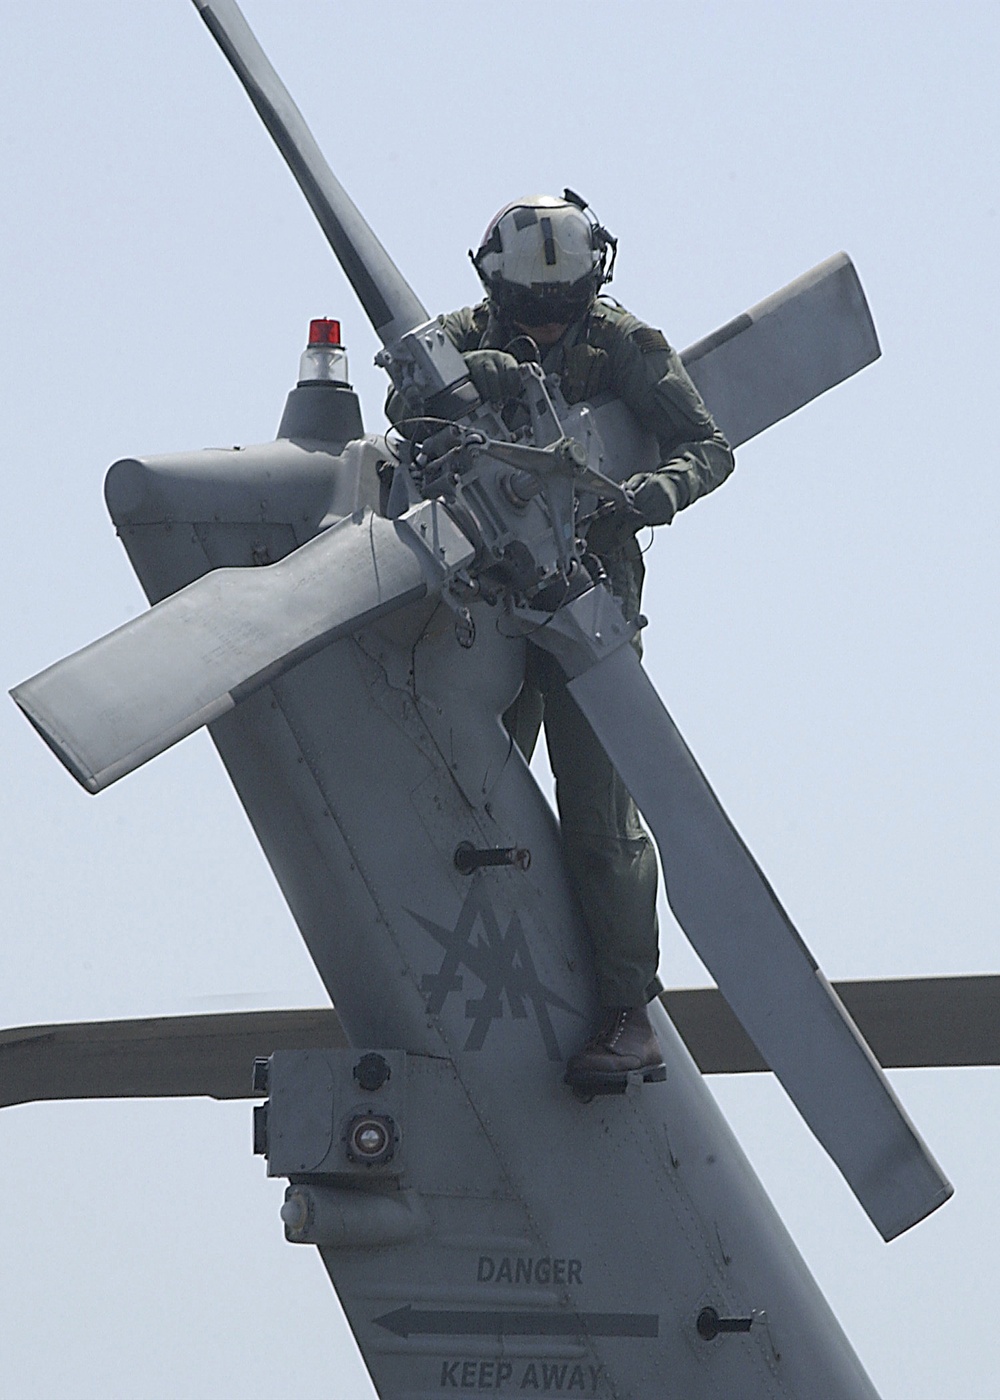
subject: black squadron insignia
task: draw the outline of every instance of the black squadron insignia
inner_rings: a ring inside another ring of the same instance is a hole
[[[467,894],[454,928],[448,928],[409,910],[410,915],[446,950],[439,971],[423,975],[421,989],[427,996],[427,1011],[439,1015],[450,993],[463,991],[464,980],[459,970],[464,968],[483,984],[482,995],[466,999],[466,1016],[472,1023],[464,1050],[481,1050],[491,1023],[504,1017],[504,1002],[515,1020],[528,1017],[528,1006],[532,1007],[548,1057],[555,1062],[563,1059],[548,1010],[552,1006],[581,1019],[583,1014],[540,981],[518,913],[512,911],[506,931],[502,930],[482,882],[476,880]]]

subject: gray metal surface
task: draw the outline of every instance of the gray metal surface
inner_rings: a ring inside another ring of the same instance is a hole
[[[401,1048],[416,1056],[444,1115],[442,1128],[408,1135],[406,1189],[420,1193],[431,1231],[394,1246],[390,1272],[377,1234],[362,1248],[359,1222],[339,1219],[350,1250],[323,1245],[322,1252],[382,1396],[403,1400],[496,1364],[498,1350],[526,1387],[551,1368],[592,1395],[650,1397],[669,1374],[681,1393],[843,1400],[872,1400],[874,1393],[665,1016],[658,1027],[670,1068],[668,1084],[610,1103],[579,1105],[561,1084],[563,1057],[581,1041],[594,1008],[582,927],[566,881],[552,815],[519,756],[511,750],[487,800],[474,806],[463,796],[441,747],[449,716],[431,733],[415,704],[412,649],[429,621],[423,604],[353,638],[333,642],[218,720],[211,729],[318,967],[355,1044]],[[192,500],[191,472],[153,467],[147,489],[132,493],[137,518],[116,521],[138,570],[154,597],[219,564],[251,563],[256,548],[286,549],[293,518],[235,533],[221,522],[190,531],[140,521],[178,516],[170,493]],[[510,647],[513,664],[486,664],[471,695],[444,686],[437,703],[486,744],[518,681],[521,640],[501,637],[496,609],[480,601],[471,607],[476,640],[466,648],[453,626],[441,632],[434,646],[487,658],[486,641]],[[454,867],[454,851],[463,839],[479,846],[526,846],[532,853],[531,871],[495,870],[464,878]],[[706,1304],[726,1315],[768,1314],[750,1334],[708,1344],[693,1325]],[[605,1326],[613,1314],[616,1327],[656,1328],[633,1336]]]
[[[408,1116],[408,1081],[406,1057],[401,1051],[382,1048],[377,1055],[385,1070],[385,1079],[374,1088],[360,1085],[357,1071],[364,1060],[374,1058],[372,1053],[345,1047],[278,1050],[270,1056],[268,1066],[268,1094],[264,1148],[269,1176],[296,1178],[304,1174],[372,1188],[378,1184],[395,1189],[406,1165],[407,1137],[413,1132],[426,1132],[425,1113],[418,1108]],[[387,1126],[388,1148],[373,1162],[361,1160],[351,1151],[350,1130],[358,1119],[378,1117]]]
[[[627,406],[619,399],[602,395],[589,402],[582,403],[569,408],[563,419],[564,431],[589,446],[591,435],[595,434],[598,445],[595,467],[619,482],[638,472],[655,470],[660,463],[661,452],[654,433],[642,426]]]
[[[110,517],[125,529],[183,524],[196,533],[202,524],[212,524],[218,537],[222,523],[233,534],[237,527],[264,529],[272,521],[292,530],[282,554],[316,535],[324,521],[378,506],[379,494],[376,464],[387,456],[383,438],[369,437],[347,444],[330,444],[327,451],[285,440],[255,445],[119,459],[110,467],[105,480],[105,498]],[[273,563],[275,541],[262,535],[250,542],[257,552],[235,556]]]
[[[412,1189],[394,1190],[391,1194],[326,1183],[305,1185],[299,1182],[289,1187],[282,1210],[288,1242],[323,1245],[332,1249],[379,1248],[404,1244],[429,1237],[433,1232],[433,1222],[422,1197]],[[440,1108],[439,1096],[435,1094],[430,1097],[430,1108]]]
[[[277,438],[302,439],[342,444],[362,436],[363,427],[358,399],[354,392],[336,383],[318,380],[301,382],[289,392],[277,432]]]
[[[871,315],[854,267],[846,254],[839,252],[683,352],[681,358],[718,425],[735,448],[876,360],[881,353]]]
[[[233,0],[192,0],[236,74],[299,185],[380,338],[388,344],[427,319],[428,314],[332,171],[288,92]]]
[[[381,1395],[396,1400],[439,1393],[471,1375],[498,1378],[497,1359],[513,1370],[503,1385],[531,1388],[547,1374],[588,1395],[645,1400],[662,1392],[663,1376],[684,1396],[739,1395],[742,1400],[874,1400],[875,1393],[667,1019],[657,1022],[669,1067],[668,1083],[613,1101],[579,1104],[561,1084],[563,1058],[582,1041],[594,1009],[584,932],[567,882],[552,814],[518,753],[509,748],[486,800],[466,797],[447,735],[461,732],[459,755],[490,751],[503,712],[519,682],[523,643],[482,599],[470,606],[473,645],[464,645],[449,613],[420,604],[319,652],[212,724],[212,735],[353,1044],[406,1050],[441,1116],[408,1131],[404,1187],[418,1196],[431,1229],[394,1245],[388,1270],[382,1234],[414,1232],[408,1221],[373,1221],[367,1247],[359,1241],[365,1224],[333,1202],[323,1224],[353,1246],[320,1249]],[[141,579],[154,597],[184,584],[198,571],[251,559],[254,542],[280,548],[295,512],[245,537],[205,524],[193,549],[183,530],[133,522],[126,511],[116,521]],[[463,877],[453,863],[459,842],[531,849],[530,870],[494,869]],[[749,1334],[705,1344],[693,1324],[708,1303],[727,1316],[768,1313]],[[163,515],[174,516],[173,496],[193,497],[190,473],[147,467]],[[656,1336],[593,1335],[608,1314],[656,1319]],[[433,726],[417,703],[416,672],[452,680],[434,687]]]
[[[278,563],[259,569],[219,569],[187,586],[137,618],[15,688],[13,698],[75,777],[90,791],[96,793],[205,724],[221,717],[244,697],[337,637],[423,596],[442,576],[430,547],[449,565],[470,561],[474,553],[442,508],[429,502],[416,507],[405,520],[390,523],[370,513],[344,519]],[[414,545],[423,535],[429,547]]]
[[[649,824],[659,847],[670,907],[725,998],[815,1134],[831,1156],[883,1237],[890,1240],[943,1203],[953,1190],[906,1115],[872,1055],[720,805],[630,647],[622,646],[570,681],[568,687]]]

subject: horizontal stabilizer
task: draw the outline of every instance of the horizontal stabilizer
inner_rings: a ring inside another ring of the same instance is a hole
[[[97,792],[235,706],[244,697],[331,642],[420,597],[444,575],[435,561],[469,561],[475,553],[441,508],[428,502],[397,523],[370,514],[345,518],[277,563],[258,568],[226,568],[205,575],[128,623],[13,689],[12,696],[69,770],[90,792]],[[415,541],[422,536],[441,543],[436,556]]]
[[[856,271],[846,253],[838,253],[683,352],[681,358],[715,420],[733,447],[737,447],[874,361],[881,354],[873,321]]]

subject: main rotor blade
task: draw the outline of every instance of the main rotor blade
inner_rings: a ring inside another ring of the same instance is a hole
[[[427,321],[429,315],[351,199],[332,172],[295,103],[275,71],[234,0],[193,0],[203,19],[242,84],[313,211],[331,247],[383,343],[388,345],[412,328]]]
[[[392,523],[370,513],[344,519],[275,564],[257,568],[225,568],[209,573],[128,623],[13,689],[13,698],[74,776],[91,792],[97,792],[235,706],[239,700],[336,639],[422,597],[440,583],[448,566],[460,567],[474,558],[474,551],[443,509],[428,501]]]
[[[876,1060],[812,956],[694,760],[631,647],[624,644],[569,681],[569,689],[650,826],[659,846],[671,909],[748,1034],[836,1165],[885,1239],[892,1239],[948,1199],[953,1190],[901,1107]]]
[[[251,1084],[252,1061],[282,1049],[345,1047],[349,1042],[334,1008],[261,1011],[22,1027],[0,1031],[0,1107],[45,1100],[210,1096],[222,1100],[264,1097]],[[971,976],[839,982],[834,986],[885,1067],[1000,1065],[1000,976]],[[770,1069],[716,987],[668,989],[661,999],[700,1069],[705,1073],[746,1073]]]
[[[254,1097],[251,1078],[253,1059],[269,1057],[275,1050],[340,1047],[348,1043],[337,1013],[331,1008],[266,1011],[23,1027],[0,1031],[0,1107],[45,1100],[148,1097],[207,1096],[222,1100]]]
[[[966,1067],[1000,1065],[1000,975],[841,981],[832,986],[883,1068]],[[716,987],[667,990],[660,998],[700,1069],[707,1074],[738,1074],[768,1071],[767,1064]]]

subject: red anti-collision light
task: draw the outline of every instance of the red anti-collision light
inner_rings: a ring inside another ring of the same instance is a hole
[[[310,322],[309,338],[308,345],[327,345],[340,346],[341,342],[340,331],[340,322],[336,320],[324,319],[315,319]]]

